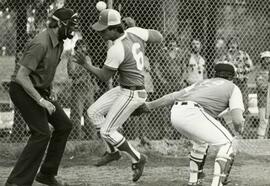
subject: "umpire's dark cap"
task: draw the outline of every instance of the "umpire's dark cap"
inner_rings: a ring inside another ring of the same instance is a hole
[[[75,12],[71,9],[69,8],[65,8],[63,7],[58,9],[52,14],[52,18],[58,21],[60,20],[61,21],[65,22],[69,20],[71,20],[71,23],[75,25],[78,23],[77,17],[78,19],[77,13],[73,13]]]
[[[236,73],[236,69],[234,65],[230,62],[224,61],[220,62],[219,62],[215,65],[214,70],[217,72],[227,72],[233,75],[237,74]]]

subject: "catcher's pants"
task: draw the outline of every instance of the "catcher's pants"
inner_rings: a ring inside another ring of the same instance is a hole
[[[124,137],[116,130],[126,121],[133,111],[145,102],[147,97],[147,94],[145,90],[131,90],[117,86],[102,95],[95,103],[91,105],[87,112],[91,120],[96,127],[100,132],[101,136],[108,142],[115,146],[119,145],[123,141]]]
[[[173,126],[181,133],[190,139],[200,144],[206,143],[210,145],[221,145],[232,142],[233,138],[229,131],[218,121],[214,118],[205,112],[203,108],[196,103],[189,101],[183,102],[175,102],[175,103],[171,110],[171,121]]]

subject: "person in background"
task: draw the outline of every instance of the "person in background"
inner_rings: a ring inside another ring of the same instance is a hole
[[[234,83],[239,87],[243,95],[243,99],[246,112],[247,111],[248,99],[248,76],[250,72],[251,72],[253,68],[253,64],[247,52],[241,50],[239,44],[238,38],[230,37],[227,43],[227,53],[222,57],[220,61],[228,61],[234,64],[237,70],[237,75],[235,79],[234,78]]]
[[[196,39],[192,39],[190,46],[190,51],[186,53],[185,54],[184,60],[183,62],[185,65],[184,73],[183,78],[185,85],[185,87],[202,80],[206,78],[207,76],[205,66],[205,61],[203,57],[202,57],[200,53],[201,53],[202,46],[201,42],[198,39],[194,38]]]
[[[182,78],[184,67],[181,60],[182,60],[183,54],[182,50],[178,46],[178,42],[177,38],[174,33],[169,33],[165,38],[164,42],[164,46],[160,52],[154,57],[157,59],[152,59],[152,61],[155,61],[152,69],[153,79],[155,90],[154,94],[152,98],[154,99],[161,96],[180,89],[183,88]],[[168,107],[158,108],[157,112],[164,113],[163,115],[151,115],[151,117],[155,117],[157,118],[155,123],[152,123],[156,126],[156,130],[159,131],[156,135],[155,139],[163,139],[165,140],[170,139],[174,136],[179,136],[173,127],[167,124],[170,120],[168,112],[169,108]],[[172,133],[177,135],[171,135]]]
[[[258,102],[259,118],[259,126],[257,131],[258,139],[263,139],[267,138],[268,126],[268,118],[266,118],[266,107],[267,103],[268,83],[269,77],[270,57],[270,51],[265,51],[260,54],[261,61],[260,62],[260,68],[256,75],[255,82],[256,82],[257,98]]]
[[[70,103],[70,118],[74,125],[69,138],[72,139],[83,139],[81,138],[90,139],[94,136],[94,128],[92,123],[87,115],[87,110],[94,101],[94,95],[98,88],[95,77],[87,72],[82,66],[72,62],[74,54],[73,54],[68,58],[67,65],[67,70],[69,78],[72,80],[71,88]],[[78,50],[82,50],[87,56],[87,46],[83,39],[78,39],[75,44],[74,51],[70,51],[73,53]],[[81,119],[82,121],[82,116],[84,122],[82,127]]]

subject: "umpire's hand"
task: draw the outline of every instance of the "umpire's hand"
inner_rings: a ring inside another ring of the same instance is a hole
[[[54,113],[56,111],[56,107],[49,101],[45,99],[41,98],[40,102],[39,100],[39,105],[43,107],[47,110],[50,115]]]
[[[143,104],[136,109],[131,115],[136,116],[138,116],[144,113],[149,113],[150,111],[150,109],[148,108],[146,103]]]

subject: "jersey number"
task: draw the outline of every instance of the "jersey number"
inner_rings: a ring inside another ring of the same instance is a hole
[[[132,46],[132,53],[134,58],[136,62],[137,69],[141,71],[143,70],[144,66],[144,55],[142,51],[140,50],[140,46],[141,47],[139,43],[134,43]]]

